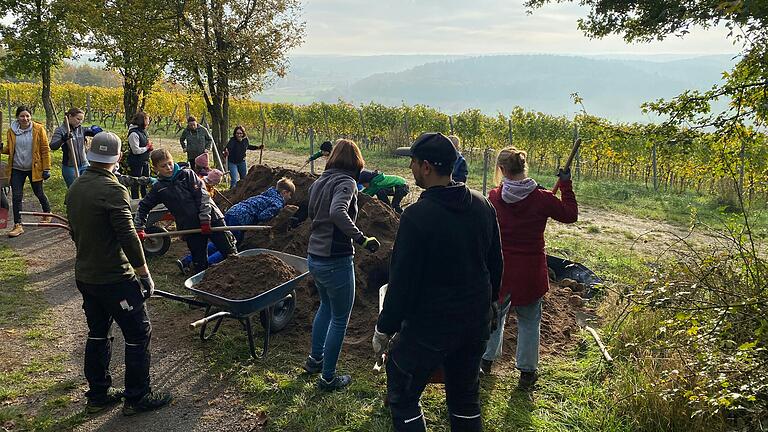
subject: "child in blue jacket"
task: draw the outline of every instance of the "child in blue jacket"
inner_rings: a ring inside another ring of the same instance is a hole
[[[295,185],[290,179],[282,178],[277,182],[276,187],[269,188],[261,194],[248,198],[233,205],[224,215],[224,220],[227,226],[257,225],[273,219],[285,206],[287,201],[291,199],[295,191]],[[208,264],[212,265],[221,261],[225,258],[213,242],[208,243]],[[186,273],[193,259],[190,254],[176,261],[182,273]],[[244,231],[231,230],[238,244],[244,238]]]

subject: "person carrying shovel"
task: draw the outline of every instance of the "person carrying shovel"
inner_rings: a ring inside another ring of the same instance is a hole
[[[387,389],[394,431],[425,431],[426,425],[420,403],[420,397],[430,377],[441,365],[444,369],[446,398],[452,431],[480,431],[482,426],[479,398],[479,365],[495,316],[494,300],[498,298],[503,266],[499,231],[494,208],[481,194],[453,181],[451,175],[457,156],[451,141],[441,133],[426,133],[419,137],[410,148],[399,148],[395,154],[411,157],[410,167],[417,185],[425,189],[416,203],[410,205],[402,213],[390,263],[390,280],[371,343],[377,356],[387,349],[394,334],[399,333],[397,341],[392,343],[386,363]]]
[[[204,182],[191,169],[183,169],[175,163],[168,149],[154,149],[149,157],[158,175],[157,181],[140,203],[134,220],[139,238],[144,240],[145,236],[144,228],[150,211],[158,204],[163,203],[175,219],[177,230],[194,229],[199,228],[201,233],[189,234],[184,237],[191,254],[195,272],[204,271],[208,266],[207,246],[209,237],[225,258],[229,255],[237,253],[232,234],[228,232],[212,232],[211,227],[225,227],[224,217],[207,192]]]
[[[83,298],[83,307],[88,327],[88,336],[85,346],[84,373],[88,383],[86,413],[97,413],[125,399],[123,415],[130,415],[163,407],[171,401],[171,394],[164,392],[153,392],[150,387],[150,346],[151,326],[145,302],[153,294],[154,284],[145,260],[141,244],[132,224],[128,190],[120,184],[112,171],[120,156],[121,140],[112,132],[99,132],[94,138],[87,156],[90,166],[70,187],[65,198],[71,235],[76,247],[75,282]],[[125,339],[125,390],[113,388],[109,368],[111,353],[111,327],[114,320],[120,328]]]

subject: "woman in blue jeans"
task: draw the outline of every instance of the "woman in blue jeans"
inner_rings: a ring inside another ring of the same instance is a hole
[[[50,149],[54,151],[62,148],[62,164],[61,169],[63,178],[68,189],[76,178],[84,173],[89,164],[86,157],[85,144],[85,138],[95,136],[95,134],[103,130],[98,126],[84,127],[82,125],[85,116],[83,110],[79,108],[73,107],[68,110],[65,115],[65,122],[56,128],[51,138]],[[72,139],[72,147],[74,150],[74,156],[71,154],[69,142],[70,138]]]
[[[228,142],[223,154],[228,158],[227,163],[230,176],[230,189],[234,189],[238,181],[247,175],[246,154],[246,150],[256,150],[263,149],[263,145],[256,146],[250,145],[246,132],[243,126],[239,125],[233,129],[233,135]]]
[[[312,222],[308,248],[308,265],[320,298],[320,305],[313,321],[311,352],[303,368],[310,373],[322,373],[317,384],[322,390],[331,391],[346,387],[351,381],[350,375],[336,375],[336,364],[340,354],[355,295],[354,250],[353,241],[374,253],[381,244],[373,237],[366,237],[355,224],[358,211],[357,202],[357,179],[365,164],[359,149],[353,141],[341,139],[334,146],[322,175],[310,186],[308,212]]]

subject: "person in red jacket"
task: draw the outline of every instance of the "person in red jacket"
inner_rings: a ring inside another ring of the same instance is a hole
[[[500,229],[504,266],[503,278],[498,301],[500,305],[499,322],[496,330],[491,335],[481,361],[481,373],[490,374],[493,361],[501,356],[504,327],[507,314],[512,306],[516,309],[518,330],[516,354],[516,366],[521,372],[518,389],[531,392],[537,379],[542,299],[549,287],[548,274],[545,250],[544,232],[549,218],[566,223],[575,223],[578,217],[578,207],[572,187],[570,170],[558,172],[559,189],[562,194],[562,200],[550,191],[539,187],[535,181],[528,177],[527,153],[511,146],[500,151],[497,160],[497,173],[503,176],[501,184],[489,192],[489,199],[496,210]]]

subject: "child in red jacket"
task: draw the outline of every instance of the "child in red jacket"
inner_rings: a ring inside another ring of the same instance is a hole
[[[578,207],[572,187],[570,171],[559,170],[558,179],[562,200],[557,198],[553,192],[539,187],[535,181],[528,176],[527,153],[508,146],[500,152],[497,159],[497,172],[503,176],[501,184],[489,192],[489,199],[496,210],[500,230],[502,250],[504,259],[504,270],[499,300],[500,307],[499,326],[491,336],[481,362],[481,371],[486,374],[490,373],[492,362],[501,355],[504,326],[509,308],[514,307],[517,314],[518,331],[516,357],[516,366],[521,372],[518,388],[525,391],[531,391],[537,379],[542,298],[548,290],[549,285],[545,249],[544,232],[549,218],[566,223],[575,223],[578,217]]]

